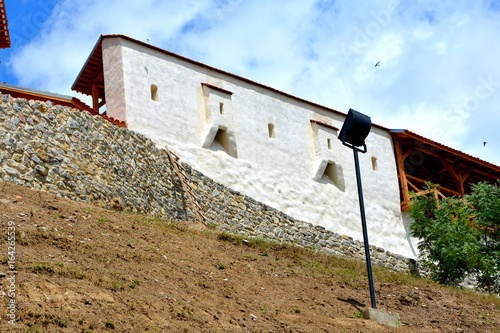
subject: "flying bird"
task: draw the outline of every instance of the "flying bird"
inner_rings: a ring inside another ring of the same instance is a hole
[[[487,142],[483,142],[483,147],[486,146]]]
[[[379,67],[380,65],[380,61],[378,61],[375,65],[375,67]]]

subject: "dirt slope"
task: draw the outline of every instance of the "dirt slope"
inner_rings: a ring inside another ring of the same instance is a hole
[[[428,281],[374,269],[378,308],[400,313],[402,326],[393,328],[360,318],[360,311],[370,304],[364,264],[326,256],[297,248],[223,234],[189,223],[172,223],[149,217],[104,209],[63,199],[0,181],[0,273],[1,331],[16,332],[374,332],[496,332],[500,324],[500,300],[438,286]],[[9,290],[15,289],[15,320],[9,324]],[[15,242],[15,255],[8,254],[8,242]],[[17,271],[14,281],[10,272],[13,267]]]

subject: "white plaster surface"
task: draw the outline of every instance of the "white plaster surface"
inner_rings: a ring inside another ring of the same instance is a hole
[[[352,150],[345,146],[338,140],[336,131],[310,122],[316,120],[341,129],[344,119],[344,115],[299,100],[225,73],[192,63],[122,38],[105,39],[103,45],[108,115],[128,122],[128,127],[153,139],[159,147],[167,146],[179,155],[181,159],[211,178],[233,189],[280,210],[295,218],[320,225],[334,232],[362,240],[361,224]],[[368,152],[360,155],[361,171],[370,244],[414,259],[416,252],[410,245],[401,212],[396,165],[391,136],[386,129],[374,126],[366,141]],[[207,148],[211,130],[223,127],[232,134],[232,143],[237,151],[237,159],[221,151]],[[335,163],[342,186],[316,181],[319,165],[330,162]],[[230,95],[202,87],[203,82],[234,93]],[[151,100],[150,84],[158,85],[158,101]],[[275,138],[269,138],[268,123],[274,124]],[[377,158],[378,170],[372,170],[372,156]],[[224,113],[220,114],[218,104],[224,102]],[[327,138],[332,146],[328,149]],[[368,115],[369,110],[361,110]]]

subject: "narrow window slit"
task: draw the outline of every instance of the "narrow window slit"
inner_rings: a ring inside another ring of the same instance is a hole
[[[372,165],[372,170],[374,171],[378,171],[378,164],[377,159],[376,157],[372,157],[371,159]]]
[[[156,85],[152,84],[150,88],[151,94],[151,99],[154,101],[158,101],[158,87]]]
[[[268,134],[270,138],[274,138],[276,137],[275,134],[274,125],[271,123],[269,123],[268,126]]]

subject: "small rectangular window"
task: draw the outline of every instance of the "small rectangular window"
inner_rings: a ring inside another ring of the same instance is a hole
[[[378,171],[378,164],[377,159],[376,157],[372,157],[371,159],[372,165],[372,170],[374,171]]]
[[[268,134],[270,138],[275,138],[276,136],[275,137],[274,125],[271,123],[269,123],[268,126]]]
[[[150,88],[151,92],[151,99],[154,101],[158,101],[158,87],[156,85],[152,84]]]

